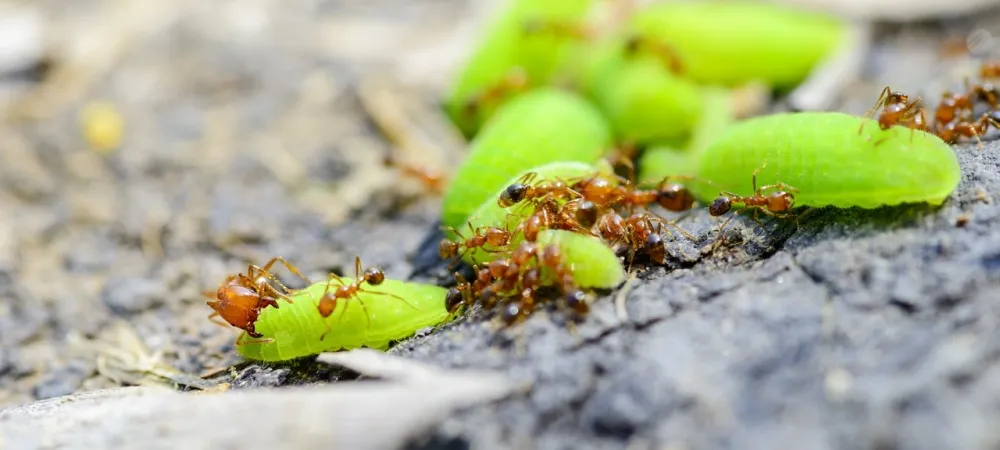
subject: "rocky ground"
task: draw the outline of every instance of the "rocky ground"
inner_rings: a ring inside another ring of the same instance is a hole
[[[340,1],[204,3],[183,0],[159,6],[139,0],[77,3],[73,12],[51,0],[16,6],[44,16],[48,63],[10,68],[0,79],[0,220],[0,408],[126,384],[207,389],[226,381],[231,393],[216,395],[129,394],[130,406],[108,403],[101,415],[74,422],[36,422],[58,442],[111,447],[122,438],[154,438],[165,448],[236,448],[252,432],[296,448],[327,448],[345,433],[377,435],[376,419],[405,421],[378,389],[354,399],[251,388],[353,380],[358,374],[309,359],[274,365],[247,364],[233,351],[233,331],[211,324],[200,291],[215,288],[226,274],[281,254],[312,275],[349,268],[355,255],[384,267],[390,277],[432,278],[425,247],[438,215],[438,199],[421,193],[381,162],[394,149],[374,127],[365,93],[402,89],[369,83],[391,72],[406,83],[417,111],[437,95],[486,7],[473,1]],[[637,278],[597,303],[588,321],[570,330],[555,316],[540,314],[510,331],[470,317],[397,345],[388,353],[446,368],[493,370],[517,386],[531,385],[499,401],[460,410],[436,409],[441,419],[380,449],[407,440],[412,448],[985,448],[1000,447],[1000,434],[991,427],[1000,410],[1000,345],[996,344],[1000,290],[1000,144],[956,146],[964,174],[960,187],[943,207],[898,206],[873,211],[818,209],[799,224],[741,221],[728,232],[730,246],[706,256],[694,244],[676,243],[679,257],[666,267],[636,270]],[[1000,22],[992,16],[878,30],[862,82],[852,86],[839,108],[861,113],[884,84],[934,97],[960,59],[942,61],[937,49],[946,38]],[[127,119],[122,148],[107,155],[88,149],[77,118],[86,101],[112,99]],[[0,416],[0,439],[33,448],[38,434],[15,432],[19,411]],[[367,401],[386,407],[348,428],[323,412],[352,410]],[[457,162],[454,137],[443,131],[428,141],[442,167]],[[717,223],[699,209],[683,225],[707,244]],[[450,391],[439,382],[416,390]],[[235,366],[212,377],[198,376]]]

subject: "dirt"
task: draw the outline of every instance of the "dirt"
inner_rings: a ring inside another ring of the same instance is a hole
[[[57,1],[30,4],[52,22],[52,64],[0,76],[0,110],[8,112],[0,132],[0,407],[124,384],[202,386],[198,374],[215,371],[236,389],[349,380],[357,376],[304,360],[272,365],[245,364],[233,350],[234,331],[209,323],[202,290],[214,290],[227,274],[281,254],[314,278],[350,269],[355,255],[382,266],[390,277],[435,280],[447,274],[432,255],[439,199],[421,193],[381,162],[394,149],[373,125],[357,92],[365,80],[395,70],[431,101],[439,94],[452,53],[483,4],[459,0],[381,1],[244,2],[212,5],[189,1],[156,7],[137,0],[114,6],[96,1],[79,16],[63,12]],[[569,330],[557,314],[540,314],[511,331],[470,317],[397,345],[390,353],[451,367],[490,368],[535,385],[530,393],[448,417],[420,446],[427,448],[499,447],[584,448],[985,448],[1000,445],[1000,436],[990,428],[999,402],[996,302],[1000,288],[1000,237],[997,233],[1000,145],[956,147],[963,169],[963,184],[942,208],[909,205],[869,211],[822,209],[800,224],[740,221],[726,233],[732,243],[716,256],[704,256],[693,243],[674,243],[678,256],[665,267],[642,269],[627,291],[601,298],[587,322]],[[848,94],[840,109],[861,113],[884,83],[930,96],[951,67],[936,60],[936,45],[961,24],[881,29],[865,81]],[[127,121],[122,147],[106,155],[89,148],[80,131],[77,115],[86,100],[112,99]],[[707,243],[717,224],[701,209],[683,221],[686,228]]]

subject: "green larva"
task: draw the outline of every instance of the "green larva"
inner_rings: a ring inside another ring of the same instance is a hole
[[[733,113],[731,91],[722,88],[704,87],[702,94],[704,105],[704,113],[700,118],[692,131],[690,140],[681,146],[671,143],[658,144],[650,147],[643,152],[638,162],[640,185],[654,185],[669,176],[687,176],[696,174],[700,154],[729,126],[736,121]]]
[[[564,161],[575,161],[593,164],[611,147],[611,131],[601,114],[584,99],[571,93],[554,88],[540,88],[521,96],[499,109],[470,145],[470,154],[454,176],[444,197],[442,209],[442,223],[446,226],[465,229],[468,216],[480,205],[502,188],[511,177],[527,169],[551,162]]]
[[[683,64],[684,76],[701,83],[735,86],[751,81],[762,81],[779,89],[792,87],[803,81],[817,64],[832,53],[846,35],[846,29],[842,21],[826,15],[810,13],[762,2],[741,0],[725,1],[703,2],[681,1],[653,4],[636,13],[629,27],[630,32],[673,48]]]
[[[509,231],[514,230],[522,220],[532,213],[532,209],[527,201],[508,208],[501,207],[498,203],[498,199],[508,186],[518,181],[521,177],[530,172],[537,173],[536,183],[556,179],[569,180],[592,176],[598,173],[611,174],[611,167],[603,161],[597,165],[593,164],[577,162],[555,162],[527,169],[513,175],[502,183],[468,218],[468,223],[474,229],[482,227],[501,227],[505,225]],[[494,259],[496,254],[479,249],[465,255],[464,260],[470,263],[482,262]],[[509,245],[510,249],[516,247],[523,236],[519,233]],[[458,230],[468,236],[468,227]]]
[[[608,118],[620,140],[644,144],[677,137],[686,137],[702,113],[703,107],[698,85],[682,77],[670,73],[663,61],[654,56],[643,56],[627,57],[624,53],[624,39],[612,38],[599,44],[589,56],[586,65],[581,71],[581,83],[588,95],[600,108]]]
[[[565,230],[545,230],[540,233],[536,242],[540,245],[546,245],[555,244],[559,246],[564,262],[568,267],[578,287],[585,288],[610,289],[619,285],[624,281],[626,274],[621,262],[613,250],[598,238]]]
[[[489,27],[456,79],[452,89],[445,101],[447,110],[452,119],[467,136],[472,136],[503,99],[495,99],[493,105],[483,105],[470,115],[466,109],[467,101],[501,83],[513,70],[523,70],[530,86],[544,86],[561,69],[563,57],[571,48],[582,44],[571,37],[553,33],[526,33],[525,26],[529,21],[563,23],[575,23],[581,21],[590,11],[596,0],[509,0],[503,10]]]
[[[326,281],[315,283],[290,295],[294,303],[281,302],[280,308],[266,307],[260,314],[255,324],[256,331],[264,336],[256,339],[251,338],[244,332],[239,338],[237,348],[240,354],[249,359],[268,361],[279,361],[323,352],[364,347],[383,349],[392,341],[407,337],[420,329],[437,325],[447,320],[449,316],[444,304],[446,289],[438,286],[388,279],[371,290],[401,296],[406,302],[392,296],[361,292],[355,297],[338,300],[336,307],[330,316],[323,319],[316,308],[326,286]],[[350,284],[354,280],[344,277],[343,281]],[[331,291],[340,285],[334,282],[331,286]],[[361,307],[359,299],[364,302],[365,309]]]
[[[941,204],[957,186],[960,180],[960,168],[954,151],[937,136],[898,126],[882,131],[874,120],[835,112],[803,112],[760,116],[733,125],[700,155],[697,177],[713,184],[693,183],[689,186],[702,201],[711,201],[722,189],[746,196],[752,193],[750,178],[752,173],[766,163],[766,167],[758,176],[758,186],[782,182],[800,190],[795,195],[795,204],[799,206],[824,206],[873,208],[883,205],[926,202],[932,204]]]

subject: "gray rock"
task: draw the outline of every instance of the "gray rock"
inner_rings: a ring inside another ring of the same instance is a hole
[[[45,375],[36,385],[34,391],[34,396],[39,399],[48,399],[62,396],[70,394],[79,389],[84,379],[92,373],[92,368],[78,362],[74,362],[66,365],[61,366]]]
[[[120,447],[133,448],[183,448],[203,449],[236,448],[248,445],[264,448],[335,449],[397,449],[419,436],[453,410],[502,398],[512,393],[517,386],[496,374],[439,370],[372,351],[363,350],[329,356],[323,360],[382,379],[378,382],[348,383],[327,386],[239,391],[224,395],[187,395],[164,389],[130,388],[99,391],[44,401],[0,411],[0,440],[14,448],[58,447],[87,449]]]
[[[134,314],[154,308],[163,304],[169,294],[167,287],[157,280],[139,277],[118,277],[108,281],[102,293],[102,299],[105,305],[117,314],[125,315]]]

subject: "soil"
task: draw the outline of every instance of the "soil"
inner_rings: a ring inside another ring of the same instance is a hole
[[[235,332],[211,323],[201,291],[214,290],[226,275],[281,254],[314,278],[352,270],[354,255],[383,267],[389,277],[441,281],[448,272],[433,255],[440,199],[421,191],[382,162],[395,149],[373,124],[359,93],[366,81],[392,71],[428,112],[486,7],[478,1],[446,0],[198,3],[130,1],[81,3],[72,13],[55,0],[29,3],[49,21],[47,63],[0,75],[0,110],[8,113],[0,132],[0,407],[130,384],[157,384],[197,390],[227,381],[235,390],[350,380],[358,376],[305,359],[277,365],[242,362],[233,348]],[[1000,403],[998,304],[1000,297],[1000,145],[987,139],[985,147],[956,146],[964,173],[961,186],[942,208],[912,205],[866,210],[819,209],[802,223],[735,221],[722,252],[706,256],[695,244],[675,242],[675,258],[664,267],[640,267],[629,288],[600,298],[587,322],[569,329],[557,314],[536,314],[522,326],[502,331],[492,323],[468,317],[395,346],[389,353],[448,367],[495,369],[534,386],[529,393],[446,417],[433,433],[411,444],[421,448],[626,448],[996,448],[1000,434],[992,429]],[[942,23],[880,28],[863,83],[853,87],[839,109],[862,113],[883,84],[933,97],[955,64],[941,64],[936,48],[950,35],[1000,21],[994,14]],[[127,120],[124,139],[118,150],[105,154],[89,148],[77,120],[83,104],[109,98]],[[716,222],[700,209],[683,221],[703,245],[713,238]],[[439,160],[452,164],[454,142],[435,143]]]

